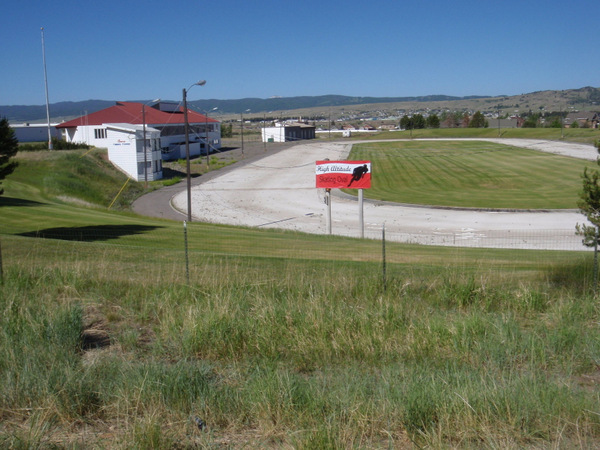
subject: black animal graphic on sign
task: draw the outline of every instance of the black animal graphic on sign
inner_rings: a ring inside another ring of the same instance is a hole
[[[351,185],[354,181],[358,181],[369,171],[368,168],[367,164],[364,164],[364,165],[357,167],[353,170],[352,177],[349,184],[348,185],[349,188]]]

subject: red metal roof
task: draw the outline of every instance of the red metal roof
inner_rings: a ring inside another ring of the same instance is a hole
[[[57,125],[56,128],[71,128],[83,125],[101,125],[107,123],[114,123],[143,124],[143,119],[142,112],[143,104],[135,102],[117,102],[115,106],[110,107]],[[177,124],[184,124],[183,106],[176,112],[165,112],[149,106],[145,106],[146,126]],[[188,109],[188,123],[193,124],[199,124],[209,122],[215,123],[220,121]]]

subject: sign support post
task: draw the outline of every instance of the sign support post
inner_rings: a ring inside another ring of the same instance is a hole
[[[325,201],[327,205],[327,213],[326,222],[327,232],[330,236],[332,233],[332,227],[331,206],[331,189],[327,188],[325,192]]]
[[[358,190],[359,213],[359,219],[361,238],[364,238],[364,228],[363,207],[363,190],[362,188]]]

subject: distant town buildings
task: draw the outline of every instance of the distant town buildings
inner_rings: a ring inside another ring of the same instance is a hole
[[[587,111],[582,111],[580,112],[572,112],[567,115],[564,123],[566,127],[572,126],[574,122],[577,122],[578,126],[581,127],[598,128],[600,120],[600,116],[598,113]]]

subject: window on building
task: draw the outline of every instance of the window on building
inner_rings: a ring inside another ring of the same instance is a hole
[[[147,152],[151,152],[152,151],[151,142],[149,139],[146,139],[145,142],[146,142],[146,146],[145,147]],[[137,152],[139,153],[143,153],[144,151],[144,142],[142,139],[141,144],[137,148]]]
[[[95,140],[96,139],[106,139],[106,129],[94,129]]]

